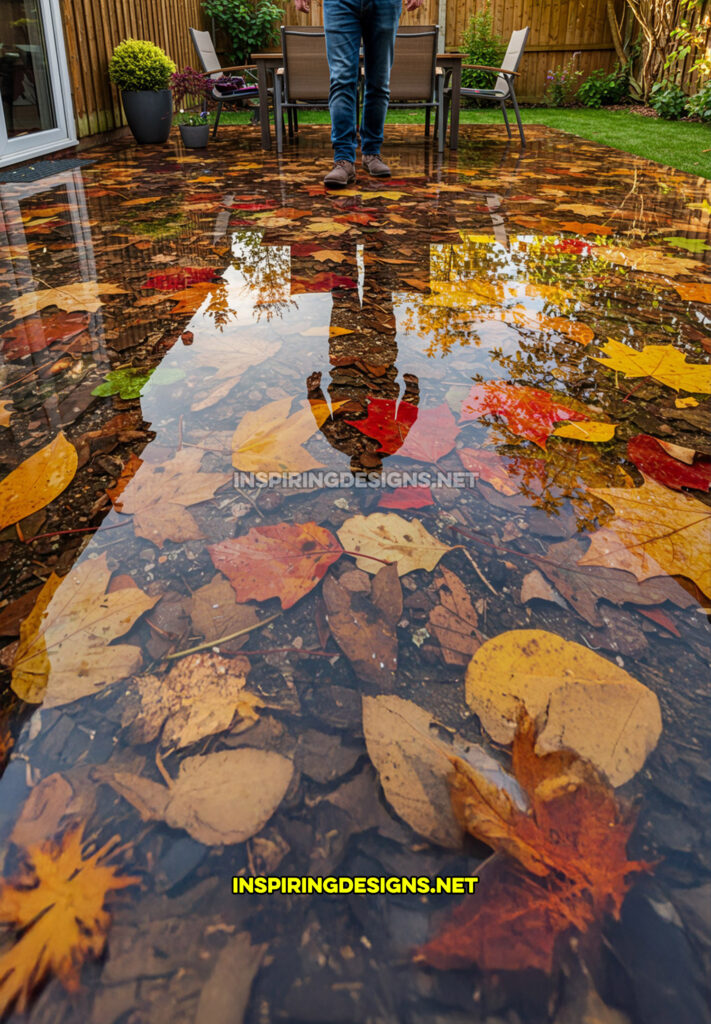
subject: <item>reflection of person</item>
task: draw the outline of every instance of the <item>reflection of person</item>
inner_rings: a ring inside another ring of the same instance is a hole
[[[332,368],[328,392],[333,412],[319,427],[332,446],[350,456],[352,472],[378,472],[385,454],[394,454],[402,444],[416,418],[419,401],[419,384],[416,376],[404,373],[405,389],[401,396],[397,366],[396,323],[392,300],[393,285],[385,279],[387,268],[380,267],[377,274],[365,274],[362,303],[357,289],[336,288],[331,292],[333,301],[330,327],[329,358]],[[308,397],[314,407],[326,400],[321,385],[321,373],[312,373],[307,381]],[[366,419],[375,436],[371,437],[360,429]]]
[[[377,177],[389,177],[390,170],[380,157],[389,98],[389,84],[397,29],[402,7],[402,0],[323,0],[323,16],[330,76],[329,104],[332,126],[331,138],[334,150],[334,168],[325,176],[324,183],[328,188],[342,188],[355,182],[357,95],[359,76],[359,53],[362,40],[365,72],[365,93],[360,127],[362,162],[368,173]],[[295,0],[296,11],[309,12],[312,0]],[[425,0],[404,0],[407,12],[417,10]]]

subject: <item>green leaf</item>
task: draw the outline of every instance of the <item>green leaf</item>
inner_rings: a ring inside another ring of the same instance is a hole
[[[154,369],[126,368],[109,371],[104,382],[98,386],[92,391],[92,395],[104,397],[118,394],[121,399],[126,400],[137,398],[148,393],[153,388],[172,384],[185,377],[185,371],[177,368],[164,369],[159,367]]]
[[[692,252],[702,252],[711,250],[711,246],[707,245],[700,239],[692,239],[681,236],[665,237],[663,240],[672,246]]]

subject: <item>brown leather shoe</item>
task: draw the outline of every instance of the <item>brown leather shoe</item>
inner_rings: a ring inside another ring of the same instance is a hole
[[[381,159],[379,154],[362,154],[362,163],[369,174],[376,177],[382,178],[391,176],[391,171],[387,164]]]
[[[326,188],[333,189],[344,188],[354,183],[356,179],[355,165],[347,160],[336,160],[333,169],[324,177],[324,184]]]

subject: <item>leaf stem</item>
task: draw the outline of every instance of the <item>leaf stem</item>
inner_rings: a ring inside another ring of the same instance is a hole
[[[279,612],[252,625],[225,636],[201,643],[190,648],[179,651],[165,656],[165,660],[172,660],[213,647],[218,646],[231,640],[247,634],[273,621],[284,613]]]

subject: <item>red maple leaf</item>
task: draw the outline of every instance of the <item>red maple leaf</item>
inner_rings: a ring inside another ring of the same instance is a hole
[[[401,456],[422,462],[435,463],[453,450],[459,430],[453,415],[448,405],[444,403],[440,406],[430,409],[420,410],[416,424],[397,453]]]
[[[155,289],[165,291],[175,291],[183,289],[197,283],[208,282],[215,280],[218,273],[212,268],[203,268],[181,267],[173,271],[156,273],[148,277],[146,281],[141,287],[147,289]]]
[[[397,402],[393,399],[371,398],[368,402],[366,418],[358,420],[345,420],[348,424],[354,426],[362,433],[380,442],[379,451],[391,455],[400,449],[418,415],[418,407],[406,401]]]
[[[555,401],[549,393],[540,389],[497,382],[474,385],[462,405],[462,417],[465,421],[478,419],[486,415],[498,416],[505,420],[509,429],[516,435],[532,441],[542,449],[546,449],[546,440],[553,430],[556,423],[562,420],[585,420],[585,415]]]

